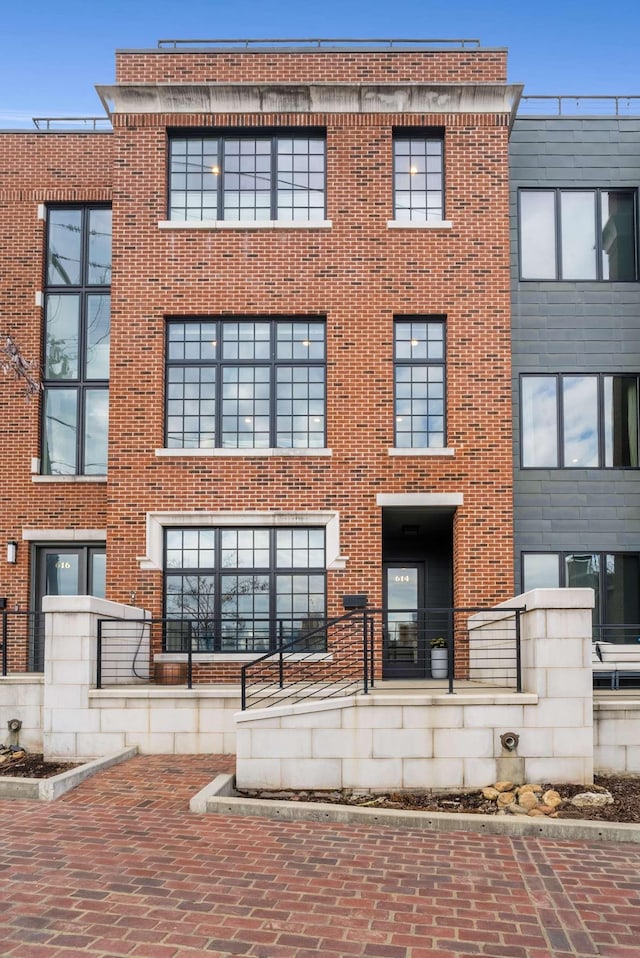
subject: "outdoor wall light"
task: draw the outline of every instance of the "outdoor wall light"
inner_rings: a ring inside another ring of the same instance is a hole
[[[7,543],[7,564],[15,564],[17,560],[17,549],[18,545],[15,540],[9,540]]]

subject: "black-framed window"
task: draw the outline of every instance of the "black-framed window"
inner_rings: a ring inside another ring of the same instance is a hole
[[[238,319],[169,320],[167,324],[166,419],[166,444],[168,448],[321,448],[325,446],[325,322],[314,319]]]
[[[624,374],[522,374],[521,379],[521,460],[522,468],[638,468],[640,464],[640,376]]]
[[[411,221],[418,222],[444,220],[444,140],[442,135],[432,133],[424,134],[417,132],[396,132],[393,138],[393,173],[394,217],[397,221]]]
[[[399,448],[440,448],[445,446],[445,320],[441,317],[426,318],[412,317],[397,317],[394,322],[394,392],[395,446]]]
[[[635,189],[521,189],[519,195],[520,276],[526,280],[607,281],[637,281],[637,198]]]
[[[202,221],[206,220],[303,222],[324,220],[326,216],[326,141],[324,132],[283,132],[273,134],[265,133],[194,136],[172,135],[169,142],[169,217],[176,221]]]
[[[165,639],[165,650],[183,650],[185,634],[192,636],[194,650],[235,653],[268,651],[280,640],[300,640],[300,648],[323,649],[325,643],[326,587],[325,528],[307,527],[285,528],[213,527],[209,528],[170,528],[165,530],[165,615],[168,621]]]
[[[640,554],[628,552],[590,552],[574,550],[558,552],[522,552],[522,574],[523,592],[538,588],[556,588],[560,587],[593,588],[595,594],[594,625],[607,624],[611,626],[640,625]],[[609,638],[613,641],[626,641],[623,629],[612,628]],[[633,633],[634,642],[638,634],[636,627]]]
[[[49,207],[47,214],[44,325],[42,473],[54,475],[105,475],[107,470],[108,402],[110,322],[111,248],[111,209],[103,206]]]

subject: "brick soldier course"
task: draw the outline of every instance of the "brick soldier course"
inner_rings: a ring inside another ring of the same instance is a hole
[[[97,775],[52,805],[34,802],[1,802],[0,817],[3,838],[0,854],[0,953],[7,958],[182,958],[237,955],[255,958],[317,958],[326,955],[382,958],[636,958],[640,916],[637,906],[640,876],[636,846],[431,832],[191,815],[187,810],[189,798],[218,772],[229,770],[228,756],[140,756]]]

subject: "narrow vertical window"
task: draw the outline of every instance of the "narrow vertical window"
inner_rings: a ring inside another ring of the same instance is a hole
[[[441,448],[445,446],[445,323],[443,319],[408,318],[396,319],[394,326],[395,445],[399,448]]]
[[[444,183],[443,140],[442,136],[399,134],[394,135],[393,156],[394,218],[399,221],[440,221],[444,219]]]
[[[44,379],[42,472],[51,475],[105,475],[107,468],[108,401],[110,322],[111,240],[111,211],[103,207],[52,208],[47,215],[47,260],[44,321]]]

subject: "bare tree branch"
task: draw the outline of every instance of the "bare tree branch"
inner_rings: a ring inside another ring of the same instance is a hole
[[[19,347],[11,335],[6,335],[4,345],[0,346],[0,367],[5,375],[9,374],[22,385],[26,401],[41,390],[42,386],[38,377],[39,373],[38,364],[23,357]]]

